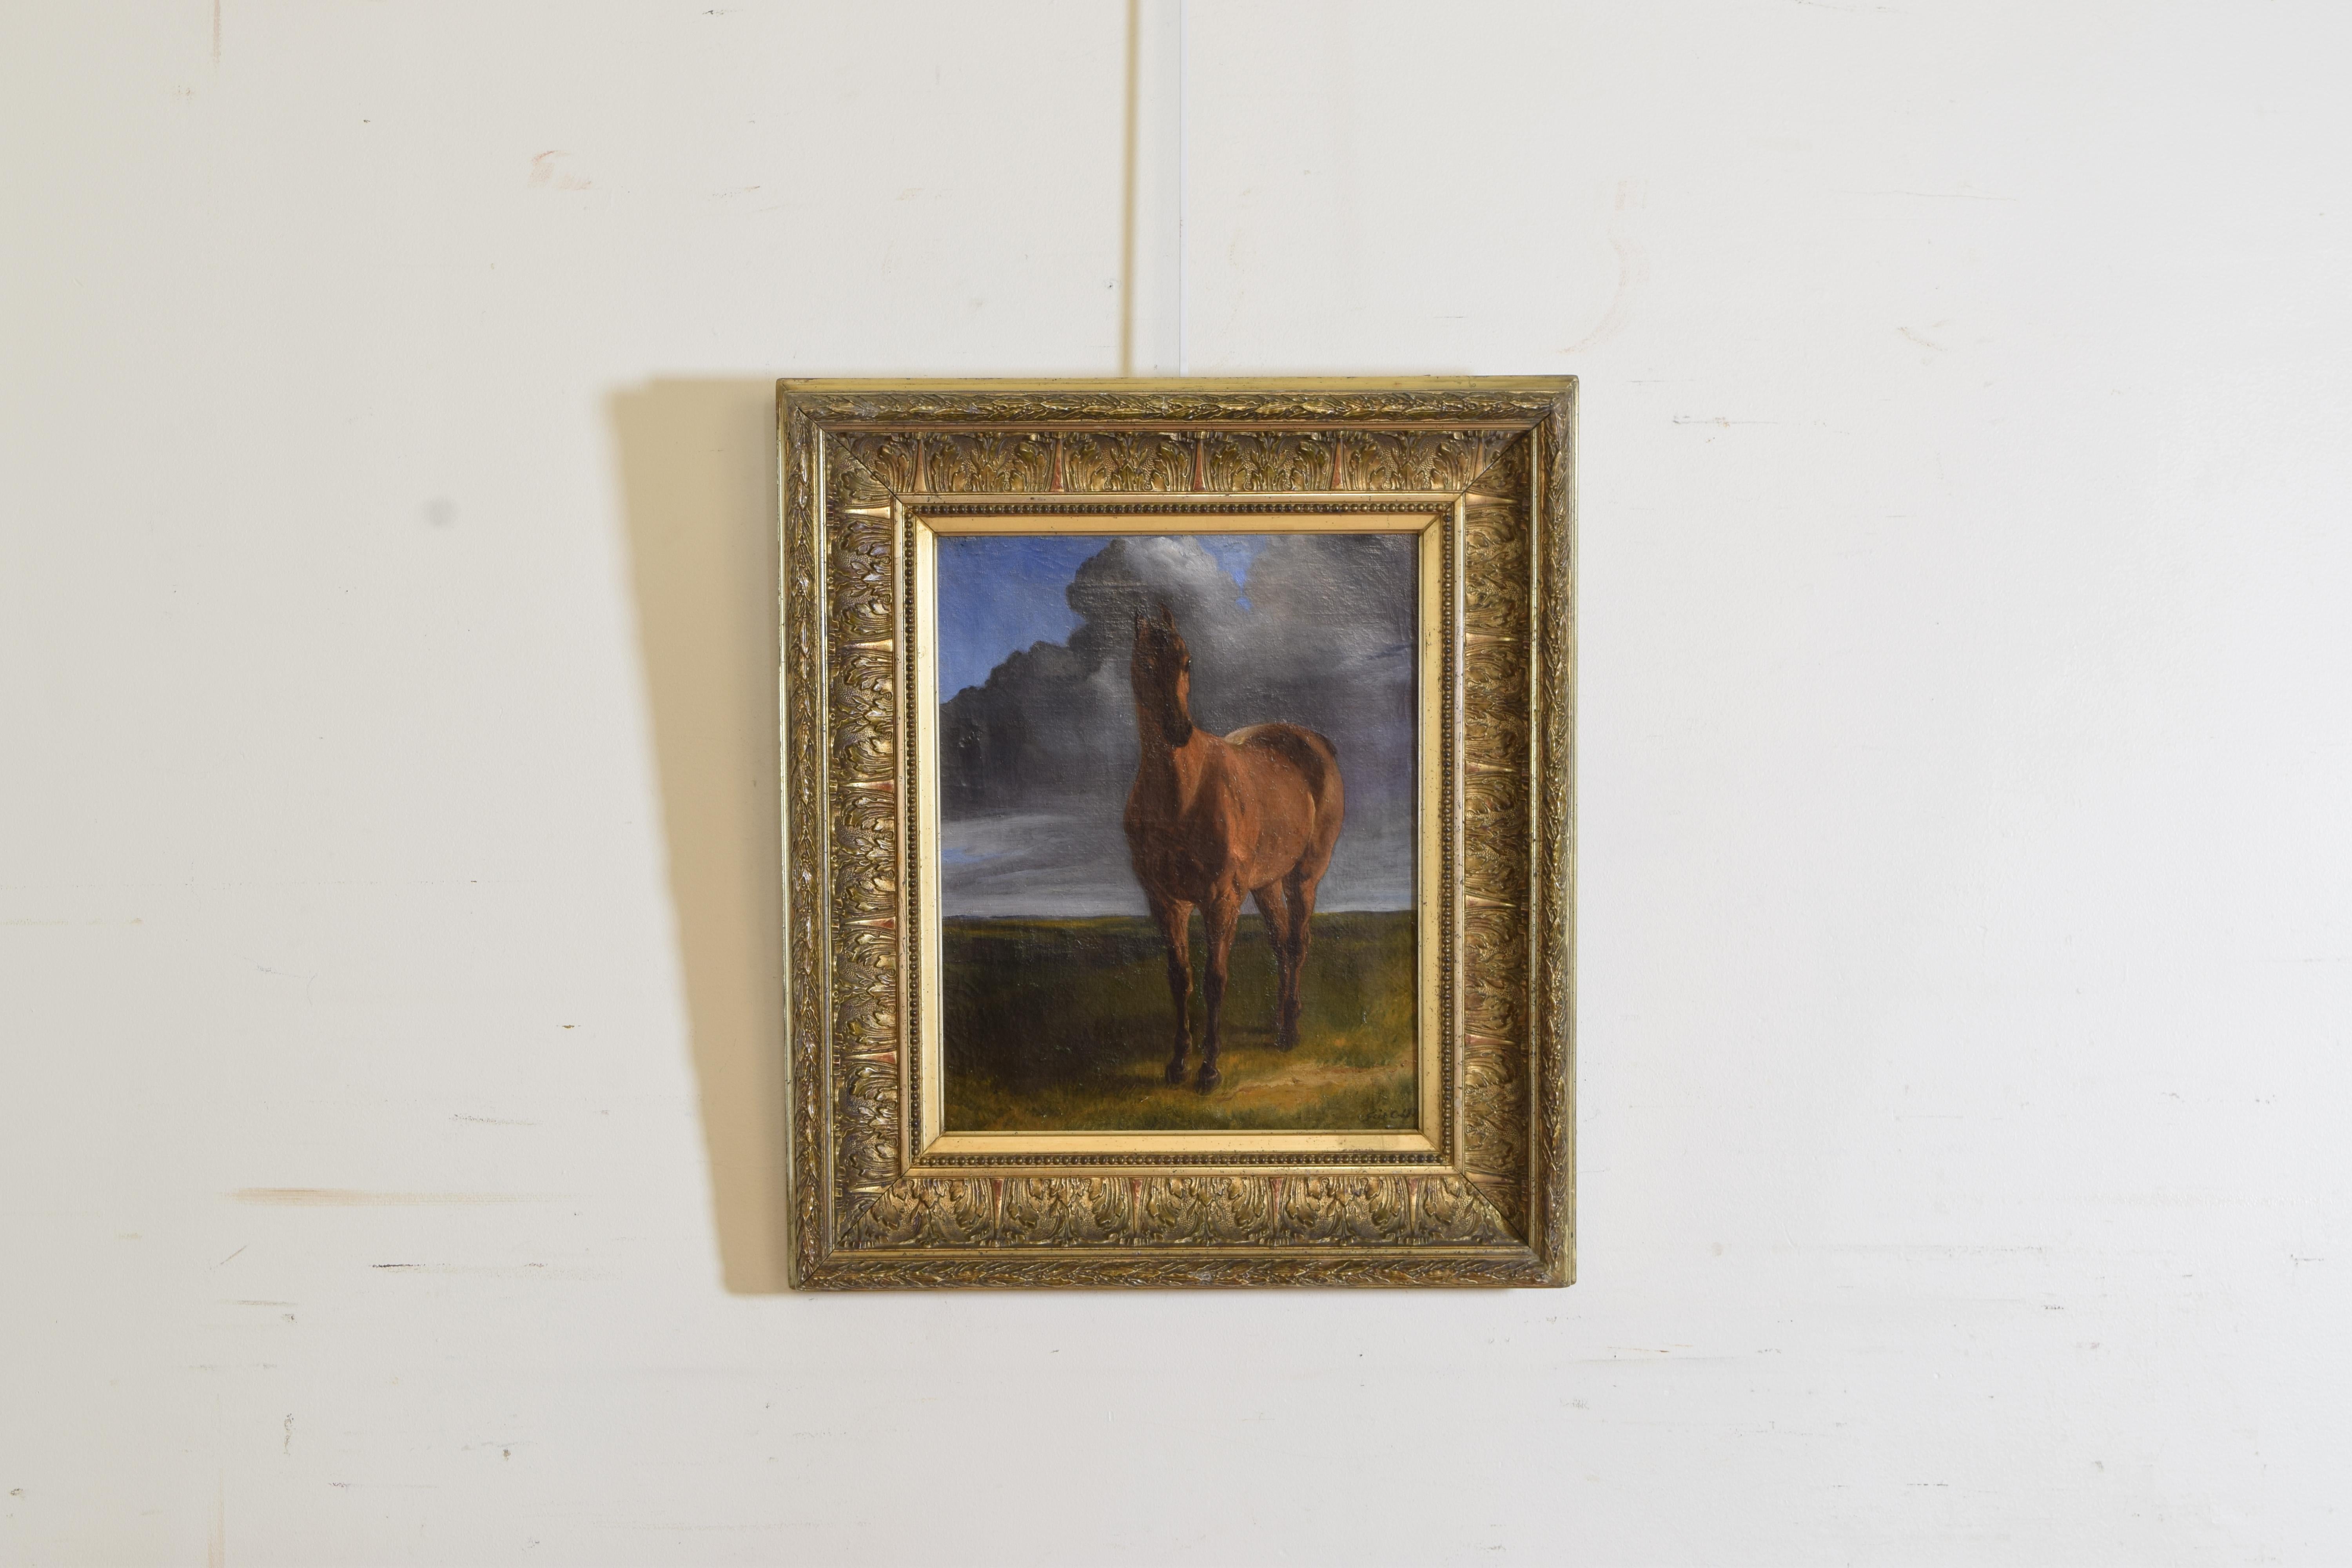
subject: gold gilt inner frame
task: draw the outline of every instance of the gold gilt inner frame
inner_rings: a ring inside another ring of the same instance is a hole
[[[792,1282],[807,1289],[1063,1286],[1566,1285],[1573,1276],[1573,378],[1470,378],[1006,382],[782,381],[781,731]],[[1412,1133],[941,1134],[939,1130],[934,672],[928,643],[937,535],[977,531],[1180,532],[1220,528],[1415,532],[1423,537],[1422,1130]]]

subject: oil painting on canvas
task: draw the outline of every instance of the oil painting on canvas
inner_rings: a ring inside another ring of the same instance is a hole
[[[939,540],[937,614],[941,1014],[946,1131],[1372,1130],[1416,1125],[1416,541],[1404,533],[1193,533],[1157,535],[967,534]]]

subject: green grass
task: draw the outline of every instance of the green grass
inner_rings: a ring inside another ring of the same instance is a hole
[[[943,922],[945,1124],[949,1131],[1362,1130],[1414,1127],[1414,921],[1410,911],[1318,913],[1305,966],[1299,1044],[1287,1053],[1274,1047],[1275,963],[1261,923],[1253,913],[1243,918],[1231,954],[1217,1089],[1167,1087],[1161,1073],[1173,1045],[1173,1019],[1160,936],[1148,920],[952,920]],[[1193,1070],[1206,1028],[1201,985],[1205,942],[1196,917],[1192,939]]]

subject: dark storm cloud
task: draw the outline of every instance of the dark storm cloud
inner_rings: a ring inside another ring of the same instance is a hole
[[[1003,660],[982,687],[968,688],[942,705],[943,899],[948,914],[1143,912],[1118,820],[1139,754],[1128,665],[1135,615],[1170,607],[1192,651],[1193,720],[1215,734],[1273,720],[1299,723],[1335,743],[1348,795],[1347,822],[1324,887],[1323,908],[1400,908],[1410,902],[1413,821],[1415,542],[1409,535],[1273,535],[1239,586],[1194,537],[1117,538],[1079,566],[1066,598],[1083,621],[1064,644],[1038,643]]]

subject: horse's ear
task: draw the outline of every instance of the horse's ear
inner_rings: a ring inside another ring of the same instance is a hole
[[[1160,620],[1162,626],[1171,631],[1176,630],[1176,624],[1172,614],[1172,610],[1166,601],[1162,600],[1160,605]]]

